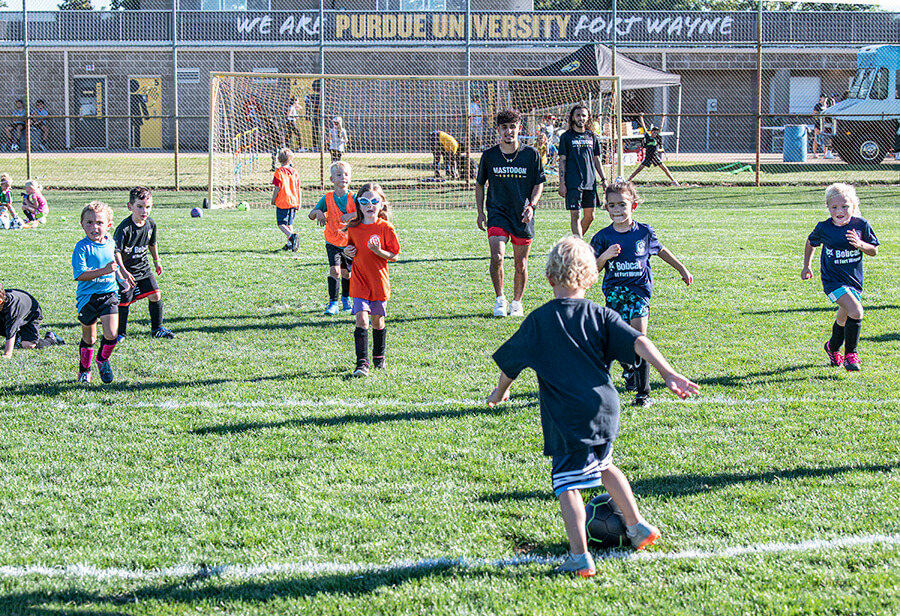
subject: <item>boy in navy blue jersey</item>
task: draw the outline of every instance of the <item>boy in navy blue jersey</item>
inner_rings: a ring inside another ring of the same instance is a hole
[[[606,208],[613,223],[595,234],[591,241],[599,269],[605,269],[602,287],[607,306],[618,313],[627,322],[645,336],[648,328],[650,298],[652,294],[652,271],[649,257],[656,255],[679,272],[686,285],[692,284],[693,277],[684,265],[667,249],[662,247],[651,226],[633,221],[632,214],[641,201],[631,181],[616,181],[606,189]],[[644,407],[651,405],[649,377],[649,366],[639,359],[633,367],[624,363],[626,388],[637,392],[634,405]]]
[[[627,478],[612,462],[613,443],[618,434],[620,407],[618,394],[612,383],[608,368],[613,361],[632,363],[638,355],[659,370],[669,389],[683,399],[700,392],[698,386],[674,371],[650,340],[628,325],[614,312],[585,298],[586,290],[597,280],[598,272],[592,249],[580,238],[569,236],[559,241],[550,252],[545,273],[556,298],[529,314],[517,332],[494,353],[493,357],[501,370],[498,384],[486,401],[492,407],[509,398],[511,384],[524,368],[531,367],[537,374],[545,455],[552,456],[552,485],[558,498],[571,552],[556,570],[589,577],[596,573],[593,559],[587,549],[585,509],[580,490],[604,485],[621,510],[627,524],[627,534],[634,548],[642,549],[658,540],[661,532],[641,517]]]
[[[831,218],[818,223],[807,239],[804,254],[804,264],[801,274],[801,280],[812,278],[811,263],[816,246],[823,245],[820,264],[823,290],[832,302],[838,304],[838,311],[832,329],[831,339],[825,343],[824,348],[832,366],[844,366],[847,371],[860,371],[860,362],[856,351],[860,337],[860,327],[864,312],[860,302],[863,285],[863,255],[877,256],[879,242],[870,224],[859,216],[859,199],[852,185],[835,182],[826,189],[826,202]],[[842,344],[846,353],[842,356],[840,352]]]
[[[114,234],[116,260],[122,275],[130,284],[128,289],[120,294],[118,331],[117,340],[121,341],[127,336],[127,324],[131,303],[147,297],[151,324],[151,335],[156,338],[175,339],[175,334],[163,326],[163,300],[154,274],[162,275],[162,267],[157,244],[157,227],[150,215],[153,205],[153,199],[149,187],[137,186],[130,191],[128,206],[131,215],[120,223]],[[151,268],[147,255],[149,251],[155,267]]]

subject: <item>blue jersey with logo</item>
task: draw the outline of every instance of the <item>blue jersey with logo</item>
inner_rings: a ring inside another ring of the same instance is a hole
[[[662,247],[652,228],[646,224],[634,222],[631,230],[624,232],[616,231],[611,225],[597,232],[590,242],[596,256],[598,257],[611,246],[617,243],[620,247],[620,254],[606,262],[602,290],[606,296],[614,287],[626,287],[637,295],[650,300],[652,293],[652,272],[649,260],[652,255],[658,254]]]
[[[878,247],[879,243],[870,224],[864,218],[852,217],[846,226],[836,226],[831,218],[818,223],[808,238],[809,243],[814,247],[822,246],[820,265],[821,277],[824,293],[829,294],[844,285],[861,292],[863,288],[863,275],[862,252],[852,246],[846,238],[846,233],[850,230],[855,230],[862,241]]]
[[[84,272],[103,268],[115,259],[115,243],[107,234],[102,242],[95,242],[86,236],[77,243],[73,252],[72,260],[73,274],[76,279]],[[87,303],[92,295],[103,293],[117,292],[118,288],[115,273],[110,273],[88,281],[78,281],[76,293],[77,308],[79,312]]]

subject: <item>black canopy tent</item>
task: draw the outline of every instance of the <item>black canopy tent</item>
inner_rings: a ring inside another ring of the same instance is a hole
[[[613,73],[613,52],[607,47],[597,44],[588,44],[555,62],[537,70],[515,70],[516,74],[524,76],[558,76],[562,78],[570,76],[620,76],[623,91],[630,90],[664,87],[678,87],[678,118],[676,130],[676,154],[680,124],[681,100],[681,76],[652,68],[616,53],[615,58],[615,73]],[[577,81],[568,83],[564,93],[543,87],[539,83],[517,82],[511,83],[513,107],[524,110],[547,108],[569,102],[588,101],[592,95],[607,93],[611,90],[611,81]]]

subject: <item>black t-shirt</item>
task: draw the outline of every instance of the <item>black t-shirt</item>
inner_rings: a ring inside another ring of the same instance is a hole
[[[497,144],[484,152],[480,160],[476,182],[482,186],[487,185],[485,203],[488,227],[500,227],[516,237],[530,239],[534,237],[534,217],[527,223],[522,222],[525,202],[530,200],[533,189],[546,181],[541,157],[536,148],[523,144],[514,155],[505,155]]]
[[[133,218],[130,216],[120,223],[114,234],[115,247],[116,251],[121,254],[125,269],[132,274],[136,280],[147,278],[152,272],[147,256],[148,246],[157,244],[156,225],[152,218],[148,218],[143,226],[138,226],[134,223]]]
[[[514,378],[527,366],[537,373],[545,455],[552,455],[598,445],[614,440],[618,434],[620,407],[618,393],[612,383],[608,368],[612,362],[635,363],[634,342],[641,334],[623,321],[618,314],[587,299],[554,299],[528,315],[517,332],[494,353],[493,359],[507,376]]]
[[[658,153],[656,152],[662,151],[659,137],[655,138],[648,133],[644,135],[645,160],[649,160]]]
[[[42,319],[42,312],[36,299],[25,291],[14,289],[6,289],[6,299],[0,311],[0,329],[3,333],[5,339],[15,338],[22,326],[29,322]]]
[[[586,130],[581,133],[569,129],[560,137],[559,148],[559,157],[566,157],[565,165],[566,169],[565,178],[565,186],[570,189],[583,190],[597,190],[597,177],[595,172],[594,157],[602,156],[601,141],[593,132]]]

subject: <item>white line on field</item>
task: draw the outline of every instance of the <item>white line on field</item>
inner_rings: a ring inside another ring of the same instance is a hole
[[[360,409],[405,407],[409,408],[460,407],[475,407],[485,405],[485,399],[453,399],[414,401],[395,399],[333,399],[311,400],[278,399],[280,400],[227,401],[194,400],[190,401],[169,400],[122,403],[132,408],[157,408],[167,410],[177,410],[185,408],[204,408],[208,409],[229,408],[344,408]],[[723,396],[696,396],[683,401],[670,397],[654,398],[654,404],[705,404],[735,406],[761,406],[777,404],[808,404],[900,405],[900,398],[824,398],[812,396],[742,398]],[[91,410],[99,407],[99,403],[72,403],[58,401],[52,404],[57,410],[84,409]],[[11,408],[32,408],[35,404],[46,406],[42,401],[19,400],[0,401],[0,407]],[[513,399],[498,407],[510,406],[521,407],[536,403],[528,399]]]
[[[215,577],[247,579],[279,574],[284,575],[382,574],[391,572],[440,570],[445,569],[503,568],[534,564],[555,565],[563,558],[532,555],[519,555],[500,559],[448,557],[415,561],[399,561],[384,565],[329,563],[288,563],[261,565],[225,565],[207,566],[185,564],[159,569],[146,570],[117,568],[100,568],[83,564],[59,566],[0,566],[0,578],[19,578],[27,576],[46,577],[62,577],[101,580],[115,579],[148,580],[168,578]],[[733,547],[719,550],[691,550],[679,552],[634,552],[630,550],[613,550],[595,555],[598,560],[657,561],[678,560],[704,560],[768,554],[797,553],[828,550],[837,550],[879,544],[890,546],[900,545],[900,535],[864,535],[825,540],[810,540],[792,544],[773,543]]]

